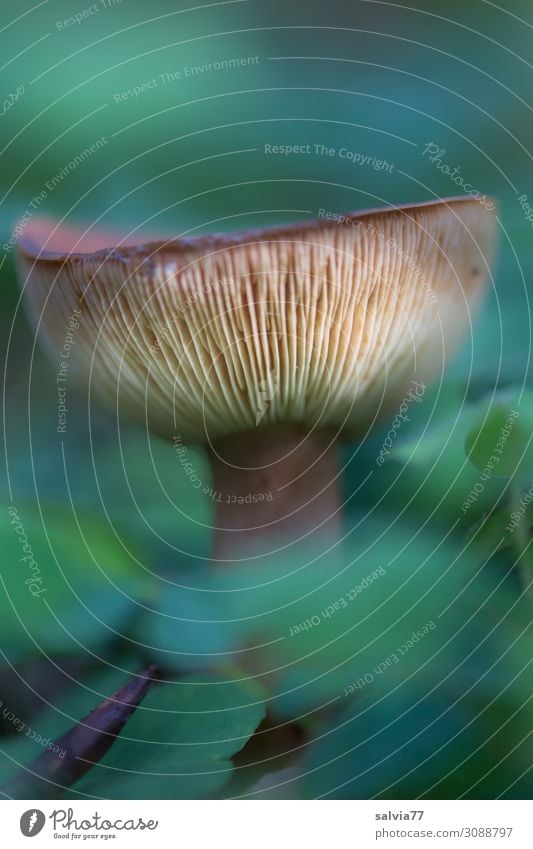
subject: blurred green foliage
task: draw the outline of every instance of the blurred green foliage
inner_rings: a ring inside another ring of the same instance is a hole
[[[71,391],[68,432],[59,440],[56,430],[55,366],[44,358],[20,307],[12,252],[1,260],[5,385],[0,645],[4,670],[48,657],[76,659],[75,675],[60,674],[51,694],[42,687],[24,730],[4,717],[0,782],[43,751],[26,729],[52,740],[89,712],[147,661],[157,660],[164,674],[102,762],[67,794],[72,798],[177,798],[249,795],[259,799],[279,769],[290,765],[290,778],[270,795],[337,798],[492,797],[526,798],[531,795],[531,601],[523,590],[531,571],[530,543],[533,515],[529,509],[516,532],[506,526],[531,480],[530,281],[533,270],[533,235],[519,198],[531,191],[531,10],[525,0],[512,0],[504,9],[488,2],[388,3],[220,3],[203,10],[156,0],[149,7],[124,2],[68,28],[57,25],[75,11],[67,0],[57,0],[34,9],[11,0],[2,5],[3,93],[25,90],[0,120],[1,189],[0,242],[42,191],[41,213],[175,235],[262,225],[315,216],[321,208],[337,211],[457,194],[457,187],[424,151],[430,143],[479,191],[499,198],[500,251],[483,310],[460,354],[403,426],[388,462],[380,469],[375,462],[388,422],[363,443],[344,446],[345,541],[342,550],[318,557],[296,547],[245,570],[237,564],[214,575],[209,568],[211,502],[192,489],[170,445],[113,419]],[[336,156],[273,157],[263,153],[266,143],[343,146],[393,163],[392,172],[354,166]],[[23,582],[30,574],[7,508],[15,505],[47,591],[34,597]],[[497,468],[476,489],[511,409],[519,413]],[[105,137],[105,147],[49,189],[46,184],[96,139]],[[259,62],[215,72],[187,74],[185,69],[234,57],[259,57]],[[261,725],[266,712],[277,731],[297,724],[305,737],[275,748],[273,727]],[[0,677],[2,708],[21,717],[24,691],[5,690]],[[210,474],[202,455],[191,448],[191,457],[206,482]],[[258,729],[252,761],[238,754]],[[155,79],[157,84],[133,96],[127,91]],[[373,573],[379,576],[349,598]]]

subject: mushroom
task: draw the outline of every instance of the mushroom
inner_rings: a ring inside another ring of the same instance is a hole
[[[363,437],[371,426],[400,403],[412,379],[421,384],[438,374],[467,329],[487,279],[495,230],[494,204],[466,197],[337,215],[322,212],[317,220],[261,230],[133,244],[91,231],[62,227],[47,219],[34,219],[25,226],[18,245],[18,264],[30,315],[56,359],[65,335],[65,321],[74,309],[79,310],[75,364],[102,401],[186,450],[189,443],[205,446],[214,472],[211,493],[215,506],[214,558],[226,562],[302,539],[314,544],[335,542],[341,531],[340,471],[337,453],[338,439]]]

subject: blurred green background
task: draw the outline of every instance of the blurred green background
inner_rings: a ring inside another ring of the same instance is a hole
[[[6,245],[19,218],[38,214],[175,235],[235,229],[316,217],[320,208],[341,211],[462,194],[461,187],[428,156],[428,145],[438,146],[440,160],[476,190],[499,199],[499,252],[482,315],[440,384],[429,391],[399,434],[390,462],[376,470],[375,458],[390,422],[361,445],[344,446],[347,550],[314,563],[308,552],[292,551],[250,573],[238,567],[214,578],[209,571],[211,502],[191,487],[170,446],[91,406],[83,394],[69,393],[68,433],[57,435],[55,368],[43,354],[19,301],[13,250],[3,250],[0,259],[5,428],[0,693],[2,704],[43,737],[59,735],[149,660],[159,661],[167,684],[156,685],[129,734],[77,787],[77,793],[108,797],[349,797],[527,797],[532,791],[531,624],[531,510],[514,533],[504,530],[531,484],[530,303],[533,233],[526,204],[533,204],[533,10],[527,0],[440,2],[264,2],[249,0],[205,4],[110,2],[93,5],[54,0],[36,5],[4,0],[1,13],[0,244]],[[511,408],[520,412],[507,473],[493,476],[466,514],[461,507],[482,473],[465,447],[469,432],[489,441]],[[29,594],[21,581],[20,547],[6,509],[15,504],[48,586],[47,605]],[[42,749],[2,714],[3,778]],[[292,638],[290,628],[323,610],[380,566],[386,572],[347,609]],[[380,169],[314,153],[314,144],[354,151],[393,166]],[[429,621],[439,625],[383,674],[372,672]],[[266,145],[310,145],[311,154],[285,156],[264,153]],[[68,163],[101,138],[101,149],[69,172]],[[210,476],[201,454],[191,451],[192,460],[205,481]],[[374,680],[345,696],[344,689],[367,673]],[[105,765],[128,769],[128,779],[118,783]],[[168,746],[143,745],[160,734]],[[158,782],[136,773],[158,772]]]

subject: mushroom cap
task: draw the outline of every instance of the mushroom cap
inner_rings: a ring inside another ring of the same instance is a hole
[[[469,326],[489,273],[495,230],[494,204],[463,197],[399,207],[363,211],[260,230],[127,245],[114,236],[61,227],[49,219],[34,219],[26,225],[18,244],[18,265],[30,315],[57,360],[60,356],[69,317],[78,309],[71,364],[104,402],[166,437],[181,436],[185,441],[204,442],[237,432],[276,423],[297,422],[308,428],[325,427],[350,436],[361,436],[374,420],[400,402],[411,380],[426,381],[437,375]]]

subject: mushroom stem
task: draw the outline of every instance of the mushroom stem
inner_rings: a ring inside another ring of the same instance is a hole
[[[213,472],[215,513],[214,558],[221,561],[235,561],[252,553],[274,551],[287,544],[300,540],[314,546],[319,542],[331,544],[340,537],[341,517],[340,473],[335,438],[326,430],[309,431],[297,425],[273,425],[261,429],[223,438],[214,444],[209,452]]]

